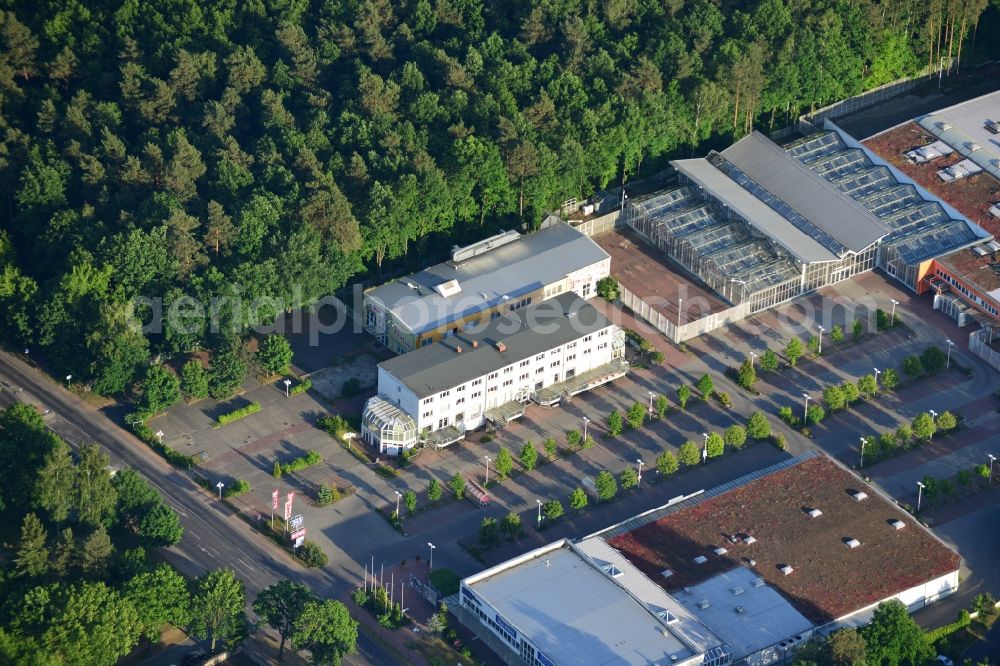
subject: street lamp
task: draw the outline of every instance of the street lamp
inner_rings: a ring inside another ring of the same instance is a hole
[[[219,493],[219,498],[221,501],[222,497],[222,490],[225,484],[223,482],[219,481],[216,485],[217,488]]]
[[[433,570],[433,556],[434,550],[436,547],[433,543],[429,542],[426,544],[430,547],[430,552],[429,569]]]
[[[679,331],[681,324],[681,307],[683,302],[683,298],[679,298],[678,301],[677,331],[677,336],[679,339],[680,331]]]
[[[644,465],[644,461],[641,459],[637,460],[638,466],[637,485],[642,482],[641,481],[641,477],[642,469]]]
[[[396,502],[396,506],[395,515],[398,520],[399,517],[399,504],[401,497],[402,499],[402,495],[398,490],[394,490],[396,497],[397,497]]]
[[[805,400],[803,422],[807,421],[808,408],[808,404],[811,397],[806,393],[802,393]]]
[[[921,481],[917,481],[918,491],[918,499],[916,509],[916,513],[919,513],[921,504],[922,496],[922,490],[926,487]]]
[[[946,342],[948,346],[948,350],[946,368],[950,368],[950,358],[952,350],[954,343],[949,339],[947,339]]]
[[[863,468],[864,456],[864,449],[867,442],[866,438],[862,436],[860,439],[861,444],[860,451],[860,457],[859,470]]]
[[[162,440],[165,433],[161,430],[158,430],[155,434],[158,439],[158,443],[162,444]]]
[[[889,323],[890,327],[892,327],[895,321],[894,316],[895,308],[899,303],[896,299],[891,299],[892,306],[890,318]]]
[[[751,359],[751,364],[753,368],[755,365],[755,360],[757,356],[756,352],[751,351],[749,352]]]
[[[818,355],[822,355],[822,351],[823,333],[825,332],[825,328],[821,325],[818,325],[819,332],[819,336]]]
[[[654,395],[655,395],[653,391],[649,391],[648,393],[649,397],[649,413],[650,417],[652,417],[653,411],[653,401]]]
[[[485,486],[486,485],[488,485],[489,475],[489,463],[491,462],[491,458],[488,456],[484,456],[486,468]]]
[[[291,384],[292,383],[290,379],[285,379],[283,382],[285,386],[286,394],[286,398],[291,396],[290,395],[289,389]]]
[[[992,454],[988,454],[989,464],[989,474],[988,485],[991,485],[992,479],[992,474],[993,464],[996,460],[996,456]]]
[[[877,394],[878,382],[878,377],[881,372],[878,368],[873,368],[874,373],[875,385],[875,391]]]
[[[703,445],[702,458],[703,463],[707,462],[708,453],[707,452],[707,442],[709,437],[708,433],[703,433],[704,443]]]
[[[537,523],[539,528],[540,526],[542,517],[541,512],[542,508],[542,504],[541,500],[537,499],[536,498],[536,502],[538,506]]]
[[[587,432],[588,424],[590,419],[584,415],[583,420],[584,427],[583,428],[583,443],[586,444],[587,438]]]
[[[71,383],[72,378],[72,374],[67,374],[65,380],[66,378],[67,386],[69,387]]]

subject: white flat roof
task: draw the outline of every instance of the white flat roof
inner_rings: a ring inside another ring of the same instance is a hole
[[[700,654],[673,634],[672,629],[623,588],[619,582],[566,541],[549,548],[544,548],[464,580],[463,584],[502,615],[503,619],[524,635],[552,662],[558,664],[630,664],[638,666],[654,663],[681,663]]]
[[[1000,121],[1000,90],[934,112],[916,119],[919,125],[994,176],[1000,179],[1000,134],[994,134],[986,128],[986,120]]]
[[[676,597],[697,618],[734,650],[734,661],[796,636],[802,640],[814,626],[773,588],[765,583],[755,588],[759,575],[741,566],[716,576],[690,588],[676,593]],[[709,602],[705,609],[698,605],[703,601]]]

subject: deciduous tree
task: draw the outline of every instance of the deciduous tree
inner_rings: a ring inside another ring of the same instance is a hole
[[[254,611],[261,619],[278,632],[280,637],[278,657],[279,662],[282,658],[286,640],[291,637],[296,624],[304,612],[307,605],[317,599],[305,585],[287,580],[281,580],[262,590],[258,593],[253,604]]]

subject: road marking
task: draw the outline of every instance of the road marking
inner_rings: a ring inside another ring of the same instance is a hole
[[[243,560],[241,559],[243,558],[238,558],[237,561],[241,564],[248,570],[252,572],[256,570],[255,569]]]

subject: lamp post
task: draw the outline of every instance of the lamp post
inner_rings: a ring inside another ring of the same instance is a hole
[[[165,433],[161,430],[158,430],[155,434],[158,439],[158,443],[162,444],[162,440]]]
[[[704,442],[703,444],[702,459],[703,463],[707,462],[708,453],[707,452],[707,442],[709,437],[708,433],[703,433],[703,438]]]
[[[402,499],[402,495],[398,490],[394,490],[395,494],[397,498],[396,501],[395,517],[398,519],[400,514],[399,513],[399,504],[401,497]]]
[[[583,420],[584,427],[583,428],[583,441],[586,445],[587,438],[587,434],[588,424],[590,419],[584,415]]]
[[[681,307],[683,303],[683,298],[679,298],[678,301],[677,331],[677,337],[679,338],[680,331],[679,331],[681,324]]]
[[[864,450],[867,440],[865,437],[860,437],[861,446],[860,447],[860,457],[859,470],[863,469],[864,455]]]
[[[992,486],[991,485],[992,479],[992,474],[993,464],[996,460],[996,456],[992,454],[988,454],[989,464],[989,474],[988,485]]]
[[[642,482],[641,481],[641,477],[642,469],[644,465],[644,461],[641,459],[637,460],[638,466],[637,485]]]
[[[537,524],[539,528],[540,526],[542,517],[541,512],[542,508],[542,504],[541,500],[537,499],[536,498],[536,502],[538,506],[537,520]]]
[[[755,360],[757,356],[756,352],[751,351],[749,352],[751,359],[751,364],[753,368],[755,365]]]
[[[819,336],[818,355],[822,355],[823,332],[825,332],[825,328],[820,324],[818,327],[819,332]]]
[[[652,418],[653,412],[653,403],[654,395],[655,395],[653,391],[649,391],[648,393],[649,399],[649,412],[650,418]]]
[[[430,549],[430,553],[429,568],[431,571],[433,568],[433,557],[434,549],[436,548],[434,544],[428,541],[427,545],[428,545]]]
[[[877,393],[878,383],[878,377],[881,372],[878,368],[873,368],[874,373],[875,385],[875,393]]]
[[[890,327],[894,325],[895,321],[894,316],[895,308],[899,303],[896,299],[891,299],[892,306],[891,310],[890,321]]]
[[[221,501],[222,497],[222,490],[225,484],[223,482],[219,481],[216,485],[217,488],[219,493],[219,498]]]
[[[290,397],[290,391],[289,391],[291,383],[292,383],[290,379],[286,379],[283,381],[285,388],[286,394],[286,398]]]
[[[946,369],[950,367],[950,358],[952,350],[954,343],[949,339],[947,339],[946,342],[948,346],[947,360],[946,365]]]
[[[918,491],[918,499],[916,509],[916,513],[919,513],[921,504],[922,496],[922,490],[926,487],[921,481],[917,481]]]
[[[67,374],[65,379],[66,379],[67,384],[68,388],[71,384],[72,376],[72,374]]]
[[[489,477],[489,463],[491,462],[491,458],[488,456],[484,456],[486,468],[485,485],[488,485]]]
[[[808,408],[808,404],[811,397],[806,393],[802,393],[805,400],[803,422],[807,421]]]

